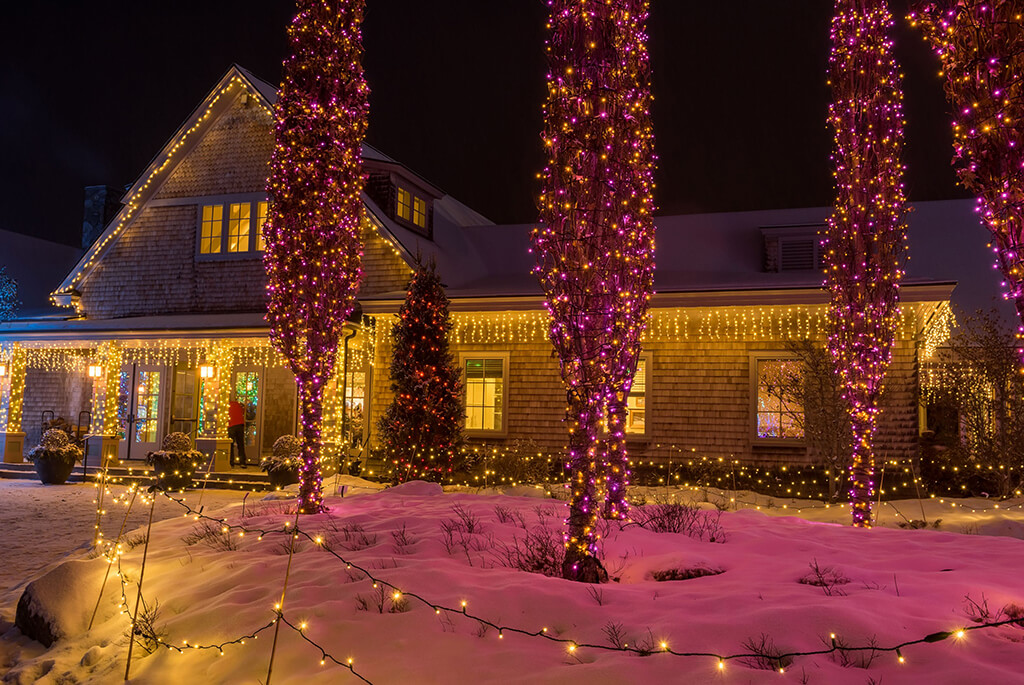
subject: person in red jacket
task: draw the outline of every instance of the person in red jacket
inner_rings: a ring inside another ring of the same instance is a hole
[[[235,466],[237,461],[243,469],[247,467],[248,462],[245,450],[245,407],[234,398],[232,398],[229,405],[228,437],[232,439],[237,450],[237,457],[232,450],[231,466]]]

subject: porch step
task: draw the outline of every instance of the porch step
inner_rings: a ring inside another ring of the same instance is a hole
[[[268,475],[257,467],[251,466],[247,470],[236,469],[229,471],[207,473],[203,470],[196,474],[194,480],[196,487],[203,487],[204,480],[206,488],[262,491],[270,489]],[[107,478],[110,483],[126,485],[135,483],[149,487],[153,480],[151,468],[141,460],[137,462],[122,462],[118,465],[108,467]],[[33,463],[23,463],[0,463],[0,478],[15,479],[37,479]],[[96,482],[101,478],[102,472],[97,466],[89,465],[87,471],[83,470],[83,465],[77,464],[68,480],[69,483]]]

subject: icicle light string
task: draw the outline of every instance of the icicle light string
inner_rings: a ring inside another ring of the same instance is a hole
[[[580,649],[627,653],[645,656],[655,653],[660,653],[683,657],[714,659],[721,670],[729,660],[766,658],[764,654],[745,652],[731,654],[676,650],[663,641],[656,649],[588,643],[551,635],[547,627],[531,630],[498,623],[469,611],[467,602],[463,601],[459,607],[451,607],[431,600],[417,593],[403,590],[384,579],[373,575],[370,570],[343,557],[325,544],[319,534],[313,535],[294,527],[288,522],[280,529],[262,529],[227,523],[227,519],[211,517],[191,508],[185,501],[162,492],[161,494],[185,509],[185,516],[214,523],[226,534],[237,529],[240,535],[255,534],[259,540],[268,535],[279,534],[304,537],[315,546],[322,549],[348,568],[362,573],[375,589],[379,586],[392,591],[394,597],[415,599],[440,614],[460,615],[495,630],[499,638],[512,634],[542,639],[565,646],[570,653],[576,653]],[[902,650],[915,645],[937,643],[950,638],[963,639],[968,631],[985,630],[1010,625],[1024,626],[1024,620],[1020,617],[935,632],[919,638],[908,640],[889,646],[870,644],[861,646],[840,644],[833,632],[830,647],[817,650],[785,652],[771,655],[770,659],[780,665],[798,657],[825,656],[840,652],[886,652],[896,654],[900,664],[906,663]],[[321,665],[328,660],[347,668],[365,682],[370,682],[352,668],[352,660],[339,660],[305,633],[306,623],[297,626],[285,619],[279,606],[275,605],[276,618],[244,636],[208,645],[188,644],[187,640],[182,641],[181,647],[151,635],[157,644],[183,654],[185,649],[216,650],[222,655],[224,646],[244,645],[246,639],[255,639],[258,634],[273,627],[277,620],[281,620],[321,652]],[[124,576],[119,567],[118,575],[122,580],[122,598],[127,601]]]

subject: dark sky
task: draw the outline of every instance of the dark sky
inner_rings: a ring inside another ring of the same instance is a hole
[[[0,44],[0,165],[4,200],[0,228],[76,243],[80,232],[82,187],[95,184],[129,185],[233,61],[278,84],[293,3],[282,0],[217,0],[172,2],[36,0],[5,7],[6,34]],[[661,214],[826,205],[831,202],[830,133],[824,125],[829,93],[825,84],[832,3],[825,0],[736,0],[730,3],[700,3],[688,0],[653,0],[649,29],[655,99],[654,114],[659,167],[656,200]],[[545,93],[543,47],[546,4],[541,0],[369,0],[364,28],[365,66],[372,91],[369,141],[496,222],[529,222],[535,220],[536,174],[543,163],[539,135]],[[911,201],[963,197],[951,171],[947,108],[932,55],[903,19],[907,0],[895,0],[897,55],[905,70],[908,188]]]

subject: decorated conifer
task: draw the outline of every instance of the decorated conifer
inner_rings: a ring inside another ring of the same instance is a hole
[[[455,451],[460,442],[463,416],[460,374],[449,351],[447,335],[451,327],[448,309],[448,300],[434,264],[419,265],[409,284],[406,300],[399,312],[399,321],[394,325],[391,376],[394,399],[379,423],[380,434],[387,457],[396,465],[396,478],[400,481],[415,479],[439,480],[452,471]]]
[[[364,4],[362,0],[297,0],[297,13],[288,31],[292,56],[284,62],[282,83],[275,109],[275,146],[267,188],[271,207],[264,231],[266,243],[265,264],[268,276],[268,314],[273,345],[288,359],[299,392],[300,428],[303,449],[300,470],[299,510],[307,514],[324,511],[320,464],[323,392],[333,373],[341,329],[354,306],[361,275],[361,145],[367,128],[369,91],[362,74],[360,29]]]

